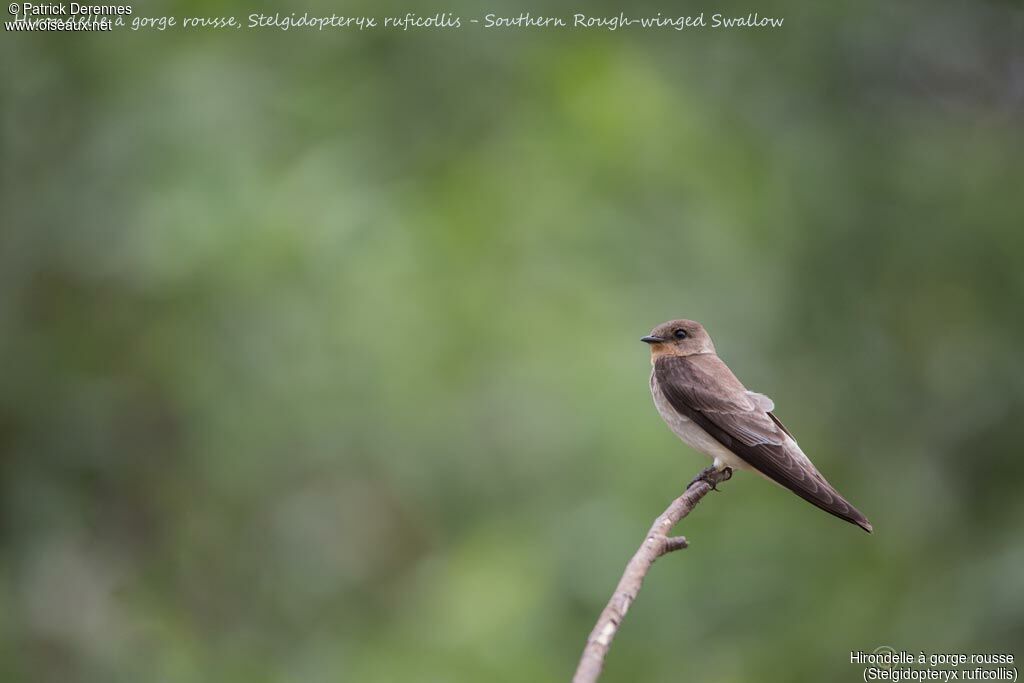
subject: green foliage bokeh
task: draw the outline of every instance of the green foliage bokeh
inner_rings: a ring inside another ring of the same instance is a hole
[[[1023,14],[1016,3],[854,2],[625,8],[603,0],[586,12],[758,12],[787,18],[781,31],[618,31],[122,32],[106,35],[3,34],[0,272],[0,681],[565,681],[594,620],[649,523],[705,463],[664,428],[648,398],[648,351],[637,339],[674,316],[702,320],[728,363],[750,388],[769,394],[811,458],[876,525],[871,537],[751,475],[738,475],[684,522],[692,548],[657,563],[611,652],[607,681],[855,681],[850,650],[1011,651],[1024,641],[1024,426],[1024,197]],[[268,12],[572,14],[578,7],[416,7],[369,3],[278,7],[225,0],[135,6],[144,16]]]

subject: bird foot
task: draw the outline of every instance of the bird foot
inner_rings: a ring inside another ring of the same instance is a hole
[[[707,483],[712,491],[719,491],[717,484],[731,479],[732,473],[732,468],[726,467],[720,470],[713,465],[701,471],[690,483],[687,488],[692,486],[697,483],[702,481]]]

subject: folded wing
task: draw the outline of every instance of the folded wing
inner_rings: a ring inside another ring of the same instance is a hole
[[[823,510],[870,531],[872,527],[865,516],[843,498],[824,478],[801,450],[789,432],[772,412],[774,404],[768,397],[747,390],[723,362],[713,353],[688,356],[663,356],[655,362],[655,376],[663,393],[675,409],[692,420],[722,444],[766,476]]]

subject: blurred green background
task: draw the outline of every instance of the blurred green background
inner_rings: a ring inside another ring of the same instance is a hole
[[[566,681],[595,619],[651,521],[705,463],[664,427],[648,397],[649,351],[637,339],[662,320],[689,316],[706,324],[722,356],[750,388],[769,394],[811,458],[877,528],[871,537],[751,475],[736,476],[680,526],[692,548],[659,561],[614,644],[605,681],[859,681],[848,652],[882,645],[929,652],[1012,652],[1024,642],[1024,361],[1024,14],[1018,2],[857,2],[690,5],[596,3],[539,5],[269,4],[226,1],[136,4],[136,15],[212,15],[283,11],[356,14],[460,13],[461,31],[180,31],[80,35],[3,34],[0,269],[0,680],[43,682]],[[485,13],[759,13],[786,17],[778,31],[487,31],[466,22]]]

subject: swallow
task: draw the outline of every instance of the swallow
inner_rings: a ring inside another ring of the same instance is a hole
[[[659,325],[640,340],[650,345],[652,369],[650,386],[655,405],[666,424],[687,445],[713,459],[713,464],[695,480],[705,479],[712,485],[731,476],[732,469],[753,471],[791,491],[822,510],[871,532],[873,527],[866,517],[836,491],[805,455],[791,433],[774,414],[774,403],[768,396],[748,390],[718,356],[710,337],[701,324],[690,320],[674,320]]]

